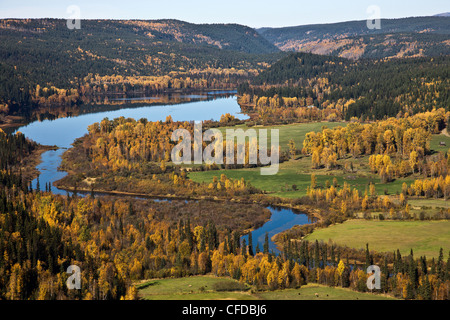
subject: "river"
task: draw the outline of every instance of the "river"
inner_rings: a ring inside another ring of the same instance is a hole
[[[149,121],[164,121],[169,114],[174,121],[186,121],[219,120],[222,114],[229,113],[240,119],[247,119],[246,115],[242,114],[235,96],[222,96],[223,92],[218,93],[209,93],[208,98],[212,95],[213,99],[205,99],[205,94],[189,95],[190,102],[152,106],[135,107],[124,104],[123,108],[117,110],[96,112],[52,120],[35,121],[17,129],[27,137],[43,145],[57,146],[58,150],[51,150],[42,154],[42,161],[36,168],[41,172],[39,179],[41,189],[48,183],[52,184],[52,193],[66,195],[67,191],[54,187],[52,183],[62,178],[68,173],[57,170],[61,162],[61,155],[70,147],[74,140],[87,134],[87,127],[95,122],[99,122],[105,118],[113,119],[119,117],[139,119],[145,118]],[[254,250],[258,244],[262,251],[266,231],[269,235],[269,238],[278,233],[291,228],[296,225],[301,225],[310,223],[308,216],[286,208],[281,208],[268,207],[272,214],[271,219],[261,227],[252,232]],[[269,240],[269,249],[278,252],[274,243]],[[36,188],[37,180],[32,181],[33,188]],[[248,236],[245,236],[246,241],[248,244]]]

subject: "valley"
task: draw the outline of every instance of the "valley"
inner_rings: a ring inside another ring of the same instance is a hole
[[[450,139],[448,17],[382,19],[383,30],[368,31],[363,21],[281,28],[253,28],[237,24],[196,24],[174,19],[148,20],[83,19],[82,29],[68,30],[63,19],[0,19],[0,300],[392,300],[449,300],[450,279],[450,174]],[[68,266],[80,266],[81,289],[72,290],[66,286]],[[379,265],[381,286],[375,290],[368,288],[368,266]],[[198,153],[226,161],[219,162],[195,161]],[[200,134],[204,140],[183,145],[190,138]],[[278,169],[272,174],[261,173],[272,164]],[[228,132],[238,132],[238,137],[227,141]],[[201,131],[196,133],[198,121],[202,123]],[[182,155],[183,163],[174,161]]]

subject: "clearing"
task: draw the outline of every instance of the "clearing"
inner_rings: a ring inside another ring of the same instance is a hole
[[[350,220],[341,224],[329,226],[328,228],[318,229],[304,239],[311,241],[317,240],[326,242],[331,239],[335,243],[357,249],[365,249],[366,243],[369,243],[369,249],[379,252],[393,252],[399,249],[402,255],[408,255],[412,249],[416,257],[425,255],[427,258],[438,257],[440,248],[444,248],[444,257],[447,258],[450,247],[450,221],[384,221]]]
[[[194,276],[182,278],[174,278],[151,280],[145,281],[138,285],[139,295],[142,299],[151,300],[369,300],[394,299],[383,295],[356,292],[345,288],[334,288],[316,284],[308,284],[298,289],[290,289],[260,292],[251,292],[250,287],[230,278],[216,277],[209,275],[204,276]],[[218,284],[222,284],[222,290],[232,290],[241,287],[241,291],[217,291]]]

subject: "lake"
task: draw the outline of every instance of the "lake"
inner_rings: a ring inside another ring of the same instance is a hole
[[[113,119],[119,117],[139,119],[145,118],[149,121],[165,121],[166,117],[170,115],[174,121],[189,121],[220,120],[221,115],[229,113],[242,120],[249,117],[242,113],[235,96],[222,96],[223,92],[208,92],[208,97],[213,94],[214,98],[205,100],[205,95],[190,95],[191,101],[185,103],[135,107],[124,104],[123,108],[107,111],[87,113],[76,116],[51,120],[35,121],[17,129],[27,137],[43,145],[56,146],[60,149],[48,151],[42,154],[42,162],[36,167],[41,173],[39,177],[41,191],[47,182],[52,184],[52,193],[66,195],[67,191],[54,187],[52,183],[62,178],[68,173],[57,170],[61,163],[61,156],[70,147],[74,140],[87,134],[87,127],[95,122],[99,122],[105,118]],[[310,223],[308,216],[286,208],[281,208],[268,207],[272,214],[271,219],[261,227],[252,232],[254,251],[258,243],[262,252],[266,231],[269,235],[269,238],[278,233],[291,228],[296,225],[301,225]],[[269,239],[269,250],[278,253],[275,244]],[[32,182],[33,188],[36,188],[37,179]],[[248,244],[248,235],[243,237]],[[155,201],[162,201],[165,199],[151,199]],[[144,99],[152,100],[151,96]]]
[[[208,100],[201,100],[206,97],[201,95],[189,96],[192,98],[191,102],[153,106],[133,107],[127,107],[125,103],[123,108],[118,110],[97,112],[84,114],[77,116],[64,118],[60,118],[53,120],[35,121],[25,126],[18,128],[25,136],[43,145],[47,145],[56,146],[61,149],[44,152],[42,156],[42,162],[37,168],[41,173],[39,179],[41,187],[48,183],[52,183],[64,177],[66,173],[57,170],[61,162],[61,155],[70,147],[74,140],[87,134],[87,127],[95,122],[99,122],[105,118],[113,119],[120,117],[139,119],[145,118],[151,121],[165,121],[166,117],[170,115],[174,121],[190,121],[213,120],[220,120],[221,115],[229,113],[240,119],[245,119],[249,117],[241,113],[241,110],[236,100],[236,96],[230,97],[223,97],[218,92],[216,99]],[[59,194],[66,194],[66,191],[52,187],[53,192]],[[32,182],[33,188],[36,187],[37,179]],[[151,99],[151,97],[146,97],[146,99]]]

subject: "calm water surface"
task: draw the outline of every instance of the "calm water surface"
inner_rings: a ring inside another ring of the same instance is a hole
[[[261,227],[257,229],[252,232],[253,251],[254,253],[258,244],[260,251],[263,251],[263,247],[266,233],[268,233],[269,239],[269,251],[273,251],[273,252],[278,254],[279,250],[277,249],[275,244],[271,239],[271,237],[283,231],[288,230],[297,225],[303,225],[313,223],[308,216],[299,212],[295,212],[295,211],[289,208],[279,208],[270,206],[266,208],[272,212],[271,219],[267,222]],[[248,245],[248,235],[242,237]]]
[[[61,161],[61,155],[70,147],[74,140],[87,134],[87,127],[95,122],[99,122],[105,118],[113,119],[119,117],[139,119],[145,118],[149,121],[164,121],[169,114],[174,121],[190,121],[219,120],[222,114],[229,113],[240,119],[244,119],[248,117],[242,114],[235,97],[224,97],[211,100],[195,101],[186,103],[155,106],[132,107],[111,111],[105,111],[80,115],[75,117],[61,118],[54,120],[35,121],[18,129],[29,138],[41,144],[60,147],[59,149],[48,151],[42,154],[42,163],[36,167],[41,173],[39,177],[41,191],[45,186],[45,184],[54,182],[66,176],[66,172],[58,171]],[[258,243],[262,252],[266,231],[269,235],[269,251],[279,252],[270,238],[275,234],[291,228],[296,225],[301,225],[310,223],[307,215],[297,213],[290,209],[268,208],[272,213],[271,220],[252,233],[254,251]],[[67,191],[52,186],[53,193],[66,195]],[[201,95],[191,95],[192,99],[206,97]],[[34,188],[36,188],[37,179],[32,182]],[[152,199],[156,201],[164,201],[164,199]],[[243,237],[248,244],[248,236]]]
[[[95,122],[99,122],[105,118],[113,119],[120,117],[139,119],[145,118],[151,121],[165,121],[166,117],[170,115],[174,121],[190,121],[213,120],[220,120],[221,115],[229,113],[240,119],[245,119],[248,117],[240,113],[241,111],[235,97],[219,98],[213,100],[197,101],[174,105],[172,104],[167,105],[125,108],[118,110],[93,113],[53,120],[36,121],[29,124],[18,129],[27,137],[43,145],[54,145],[61,148],[43,153],[41,163],[37,168],[41,173],[39,179],[41,188],[47,183],[52,183],[64,177],[66,173],[57,170],[61,162],[61,155],[70,147],[74,140],[87,134],[87,127]],[[53,192],[59,194],[66,194],[66,191],[52,187]],[[36,187],[37,179],[32,182],[34,188]],[[198,95],[199,99],[206,97]]]

